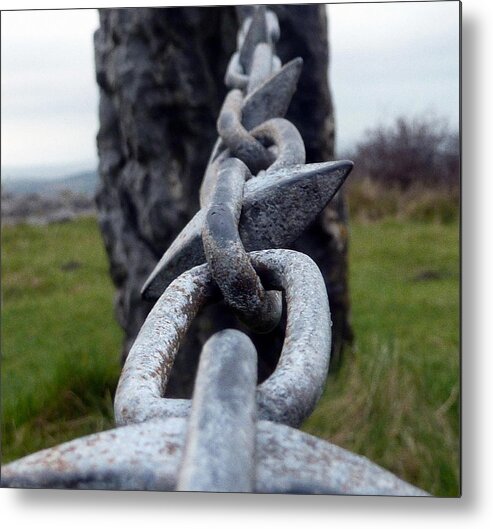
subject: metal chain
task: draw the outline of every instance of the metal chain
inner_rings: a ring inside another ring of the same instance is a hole
[[[227,304],[238,313],[241,319],[257,332],[270,332],[279,322],[283,311],[280,296],[272,292],[266,292],[250,262],[238,232],[238,226],[243,202],[243,189],[245,182],[263,170],[280,168],[305,163],[305,151],[303,141],[297,129],[288,121],[279,117],[267,120],[248,130],[243,124],[243,107],[245,96],[252,93],[271,77],[274,70],[280,71],[281,61],[275,54],[274,39],[279,37],[278,21],[274,13],[261,6],[250,17],[245,18],[239,33],[239,50],[234,54],[224,80],[232,89],[227,95],[217,121],[217,129],[220,138],[204,178],[202,206],[206,209],[202,238],[206,260]]]
[[[238,158],[226,158],[219,166],[218,175],[206,213],[202,236],[204,252],[213,277],[221,290],[226,303],[238,312],[244,322],[258,332],[268,332],[275,328],[279,322],[282,314],[282,299],[276,292],[266,292],[243,246],[238,230],[238,226],[242,205],[244,183],[250,174],[247,167]]]
[[[351,161],[305,164],[305,145],[296,127],[284,118],[301,71],[302,59],[296,59],[283,66],[274,49],[281,32],[276,14],[264,7],[239,6],[238,50],[231,57],[224,80],[229,89],[217,122],[218,138],[207,167],[200,192],[201,209],[166,252],[143,287],[143,297],[157,300],[126,359],[115,397],[115,418],[118,428],[37,453],[6,466],[2,474],[3,486],[93,488],[137,490],[178,490],[307,493],[421,495],[425,494],[365,459],[294,429],[312,412],[322,392],[328,371],[331,339],[329,302],[321,272],[309,256],[285,249],[321,211],[343,183],[352,167]],[[278,325],[282,312],[282,294],[287,306],[286,334],[281,356],[273,374],[260,385],[256,384],[257,351],[249,338],[238,330],[226,330],[211,336],[202,349],[192,400],[163,397],[181,341],[201,307],[222,298],[254,332],[268,332]]]

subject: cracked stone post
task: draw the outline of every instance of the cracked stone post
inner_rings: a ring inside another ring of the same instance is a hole
[[[210,152],[217,136],[216,119],[227,91],[223,79],[229,59],[235,49],[238,24],[234,7],[188,7],[180,8],[100,9],[100,26],[95,35],[96,76],[100,91],[98,147],[100,183],[97,199],[100,226],[109,259],[111,276],[116,288],[115,306],[117,318],[125,333],[122,357],[126,355],[152,305],[140,299],[140,288],[162,254],[199,208],[199,188]],[[298,87],[287,115],[300,132],[305,142],[308,163],[334,159],[334,118],[328,79],[327,19],[324,5],[272,6],[279,18],[282,36],[276,50],[283,63],[297,56],[303,57],[304,65]],[[344,347],[351,339],[347,268],[347,216],[343,197],[339,194],[292,247],[311,256],[321,269],[329,294],[333,323],[332,366],[337,368]],[[225,306],[218,305],[207,308],[194,324],[178,355],[167,393],[177,397],[188,397],[193,386],[198,354],[206,340],[216,331],[229,327],[245,329]],[[282,332],[265,335],[250,335],[259,353],[259,378],[264,379],[276,364],[282,345]]]

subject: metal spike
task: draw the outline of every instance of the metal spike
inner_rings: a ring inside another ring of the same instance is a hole
[[[250,94],[245,99],[242,108],[242,122],[246,129],[250,130],[268,119],[276,117],[283,117],[286,113],[297,85],[301,72],[303,64],[303,58],[296,58],[286,64],[275,74],[258,87]]]
[[[245,183],[243,204],[239,227],[240,235],[246,251],[250,251],[271,248],[285,248],[295,241],[333,197],[352,169],[353,163],[349,161],[338,161],[299,165],[273,171],[266,171],[264,176],[251,179]],[[147,280],[142,289],[142,297],[149,300],[157,299],[174,279],[186,270],[205,262],[201,235],[205,212],[204,208],[195,215],[168,249]]]

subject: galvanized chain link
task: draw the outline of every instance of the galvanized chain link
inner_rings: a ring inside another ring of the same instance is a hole
[[[317,266],[308,256],[295,251],[278,249],[253,252],[249,254],[255,269],[267,286],[285,292],[287,308],[286,338],[277,367],[273,374],[257,387],[257,405],[259,418],[297,426],[312,412],[323,389],[329,364],[330,342],[330,321],[328,300],[323,279]],[[180,275],[166,290],[155,304],[130,351],[121,375],[115,398],[115,417],[117,424],[122,425],[141,422],[156,418],[188,415],[191,404],[189,400],[164,398],[166,387],[176,355],[184,336],[199,310],[207,303],[217,298],[217,289],[208,265],[202,265]]]
[[[281,32],[276,14],[264,7],[239,6],[238,50],[231,57],[224,80],[230,89],[217,120],[218,138],[207,167],[200,192],[201,208],[167,251],[143,287],[143,297],[157,300],[127,357],[115,396],[115,418],[118,428],[39,452],[4,467],[2,475],[2,486],[92,488],[136,490],[178,490],[307,493],[421,495],[425,494],[365,459],[294,429],[312,412],[322,392],[328,371],[331,339],[329,303],[320,270],[308,256],[284,248],[296,239],[335,194],[353,167],[350,161],[305,164],[305,145],[296,127],[284,118],[301,71],[302,59],[296,59],[283,66],[274,51]],[[267,332],[277,325],[282,313],[281,291],[285,298],[287,310],[286,338],[274,373],[260,385],[256,384],[257,351],[244,333],[229,329],[211,336],[202,351],[192,400],[164,398],[166,386],[183,337],[201,307],[222,298],[255,332]]]
[[[282,301],[278,292],[266,292],[250,261],[239,236],[238,226],[242,205],[244,183],[250,174],[248,169],[238,158],[228,158],[220,164],[217,180],[206,213],[202,236],[204,252],[212,274],[222,293],[227,304],[238,312],[244,322],[258,332],[268,332],[275,328],[279,322],[282,314]]]
[[[278,324],[282,311],[281,299],[276,293],[265,291],[249,260],[238,232],[238,227],[243,198],[243,189],[245,182],[263,170],[269,169],[273,170],[305,162],[304,141],[294,125],[279,116],[266,120],[249,130],[243,124],[243,106],[246,95],[251,94],[273,75],[274,70],[280,71],[281,63],[274,50],[274,40],[279,38],[279,25],[274,13],[261,6],[244,20],[238,36],[239,50],[234,54],[225,77],[226,84],[231,83],[231,90],[227,95],[217,121],[217,128],[220,140],[216,151],[218,155],[210,160],[203,186],[207,189],[205,220],[202,235],[205,257],[227,304],[237,312],[241,319],[257,332],[269,332]]]

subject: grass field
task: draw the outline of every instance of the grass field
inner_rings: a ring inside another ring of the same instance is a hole
[[[354,349],[340,372],[329,378],[325,393],[316,411],[304,426],[305,430],[366,456],[435,495],[454,496],[459,493],[459,252],[457,223],[416,222],[393,219],[370,223],[352,222],[350,256],[353,321],[356,338]],[[113,289],[109,279],[106,258],[95,219],[82,219],[75,222],[44,227],[17,226],[2,228],[2,461],[6,462],[41,448],[112,426],[112,395],[118,378],[121,332],[113,319],[112,304]]]
[[[350,278],[354,330],[356,337],[354,354],[348,358],[341,372],[329,379],[323,400],[305,425],[305,429],[353,451],[363,454],[407,480],[436,495],[457,495],[459,474],[459,286],[458,225],[404,223],[396,221],[386,221],[375,224],[352,224]]]
[[[109,278],[107,261],[95,219],[83,219],[73,223],[57,224],[46,227],[19,226],[2,228],[2,455],[4,462],[32,451],[99,429],[110,427],[112,420],[111,394],[118,379],[121,332],[114,319],[112,304],[113,288]]]

